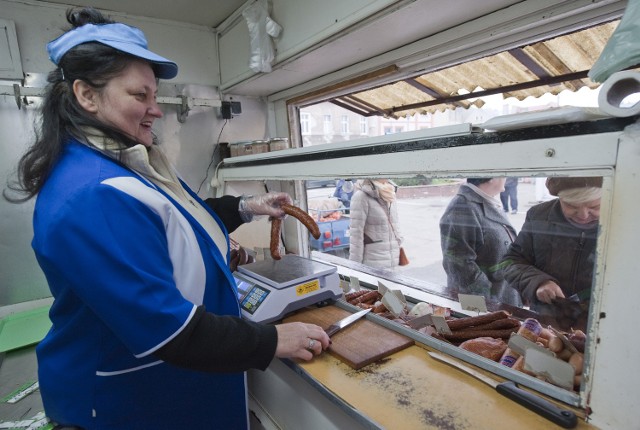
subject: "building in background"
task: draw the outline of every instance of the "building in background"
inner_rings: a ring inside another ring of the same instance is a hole
[[[467,123],[478,125],[496,116],[533,111],[547,110],[564,106],[597,107],[597,98],[599,89],[593,90],[585,87],[576,92],[564,91],[556,95],[546,94],[537,98],[530,97],[521,101],[514,98],[503,99],[501,94],[494,95],[481,98],[481,108],[473,105],[467,109],[463,108],[450,109],[396,119],[379,116],[365,117],[329,102],[325,102],[300,108],[300,123],[303,146],[308,146],[349,141],[369,137],[406,132],[449,125]]]

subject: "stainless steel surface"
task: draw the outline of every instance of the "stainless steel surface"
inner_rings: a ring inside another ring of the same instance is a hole
[[[311,279],[336,272],[337,267],[305,258],[293,255],[284,255],[281,260],[277,260],[267,259],[238,267],[238,272],[251,276],[276,288],[282,288],[310,279]]]
[[[327,328],[326,332],[328,336],[331,336],[358,320],[372,310],[370,309],[366,309],[361,311],[360,311],[353,314],[338,321]]]

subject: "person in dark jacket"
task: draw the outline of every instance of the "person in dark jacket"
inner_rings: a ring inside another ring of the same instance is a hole
[[[505,184],[504,191],[500,193],[500,199],[502,203],[503,209],[505,213],[509,213],[509,204],[511,207],[511,214],[517,214],[518,210],[518,193],[517,189],[518,185],[518,177],[507,177]]]
[[[333,197],[337,198],[342,203],[345,208],[349,208],[350,206],[351,199],[355,191],[355,186],[352,180],[348,179],[341,179],[337,182]]]
[[[468,178],[467,183],[461,185],[457,194],[451,201],[440,220],[441,244],[443,255],[443,266],[447,274],[447,290],[451,296],[457,298],[457,293],[480,295],[491,301],[505,303],[517,306],[521,304],[517,292],[506,285],[503,276],[501,262],[506,252],[516,236],[516,231],[501,211],[501,205],[496,197],[504,188],[505,178]]]
[[[533,206],[527,213],[525,222],[521,231],[505,257],[506,268],[505,277],[511,286],[520,292],[523,302],[533,310],[556,321],[560,328],[583,327],[586,322],[588,305],[590,298],[595,259],[595,254],[602,186],[602,177],[553,177],[546,180],[546,185],[551,195],[559,198]]]

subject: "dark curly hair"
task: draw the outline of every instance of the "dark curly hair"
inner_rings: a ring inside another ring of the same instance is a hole
[[[73,92],[73,84],[75,80],[82,80],[98,91],[102,90],[111,79],[119,75],[136,58],[108,46],[95,42],[90,42],[76,46],[68,51],[60,60],[58,67],[48,74],[48,81],[40,110],[41,116],[35,127],[36,139],[19,161],[15,180],[8,182],[3,194],[6,200],[16,203],[26,201],[38,194],[63,150],[65,144],[71,136],[87,143],[83,129],[90,127],[98,130],[121,145],[121,149],[133,146],[138,142],[118,130],[99,121],[80,106]],[[69,30],[88,24],[110,24],[114,22],[93,8],[67,9],[66,18],[71,26]],[[15,195],[9,196],[6,189],[13,191]]]

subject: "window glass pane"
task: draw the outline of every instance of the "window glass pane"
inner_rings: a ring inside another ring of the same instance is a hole
[[[364,135],[367,135],[368,133],[368,122],[366,117],[361,117],[360,120],[360,133]]]
[[[545,184],[546,178],[516,177],[502,178],[430,178],[393,178],[382,184],[371,180],[339,180],[329,191],[326,187],[308,190],[308,206],[312,214],[319,222],[323,235],[319,241],[311,240],[312,250],[332,255],[367,266],[373,271],[387,270],[411,279],[410,286],[455,300],[459,293],[484,296],[490,309],[504,309],[535,317],[544,325],[551,325],[562,330],[585,329],[594,265],[602,178],[589,178],[585,186],[571,187],[579,183],[579,178],[562,178],[577,181],[571,186],[561,185],[561,200],[550,192]],[[399,242],[411,262],[405,266],[398,266]],[[559,285],[543,286],[556,279]],[[525,223],[528,212],[532,219]]]
[[[344,134],[349,133],[349,117],[346,115],[342,115],[341,118],[341,132]]]
[[[308,113],[301,113],[300,115],[300,119],[301,133],[304,134],[309,134],[310,132],[310,114]]]
[[[333,130],[332,119],[331,115],[324,115],[323,118],[323,134],[325,135],[329,135],[333,134]]]

